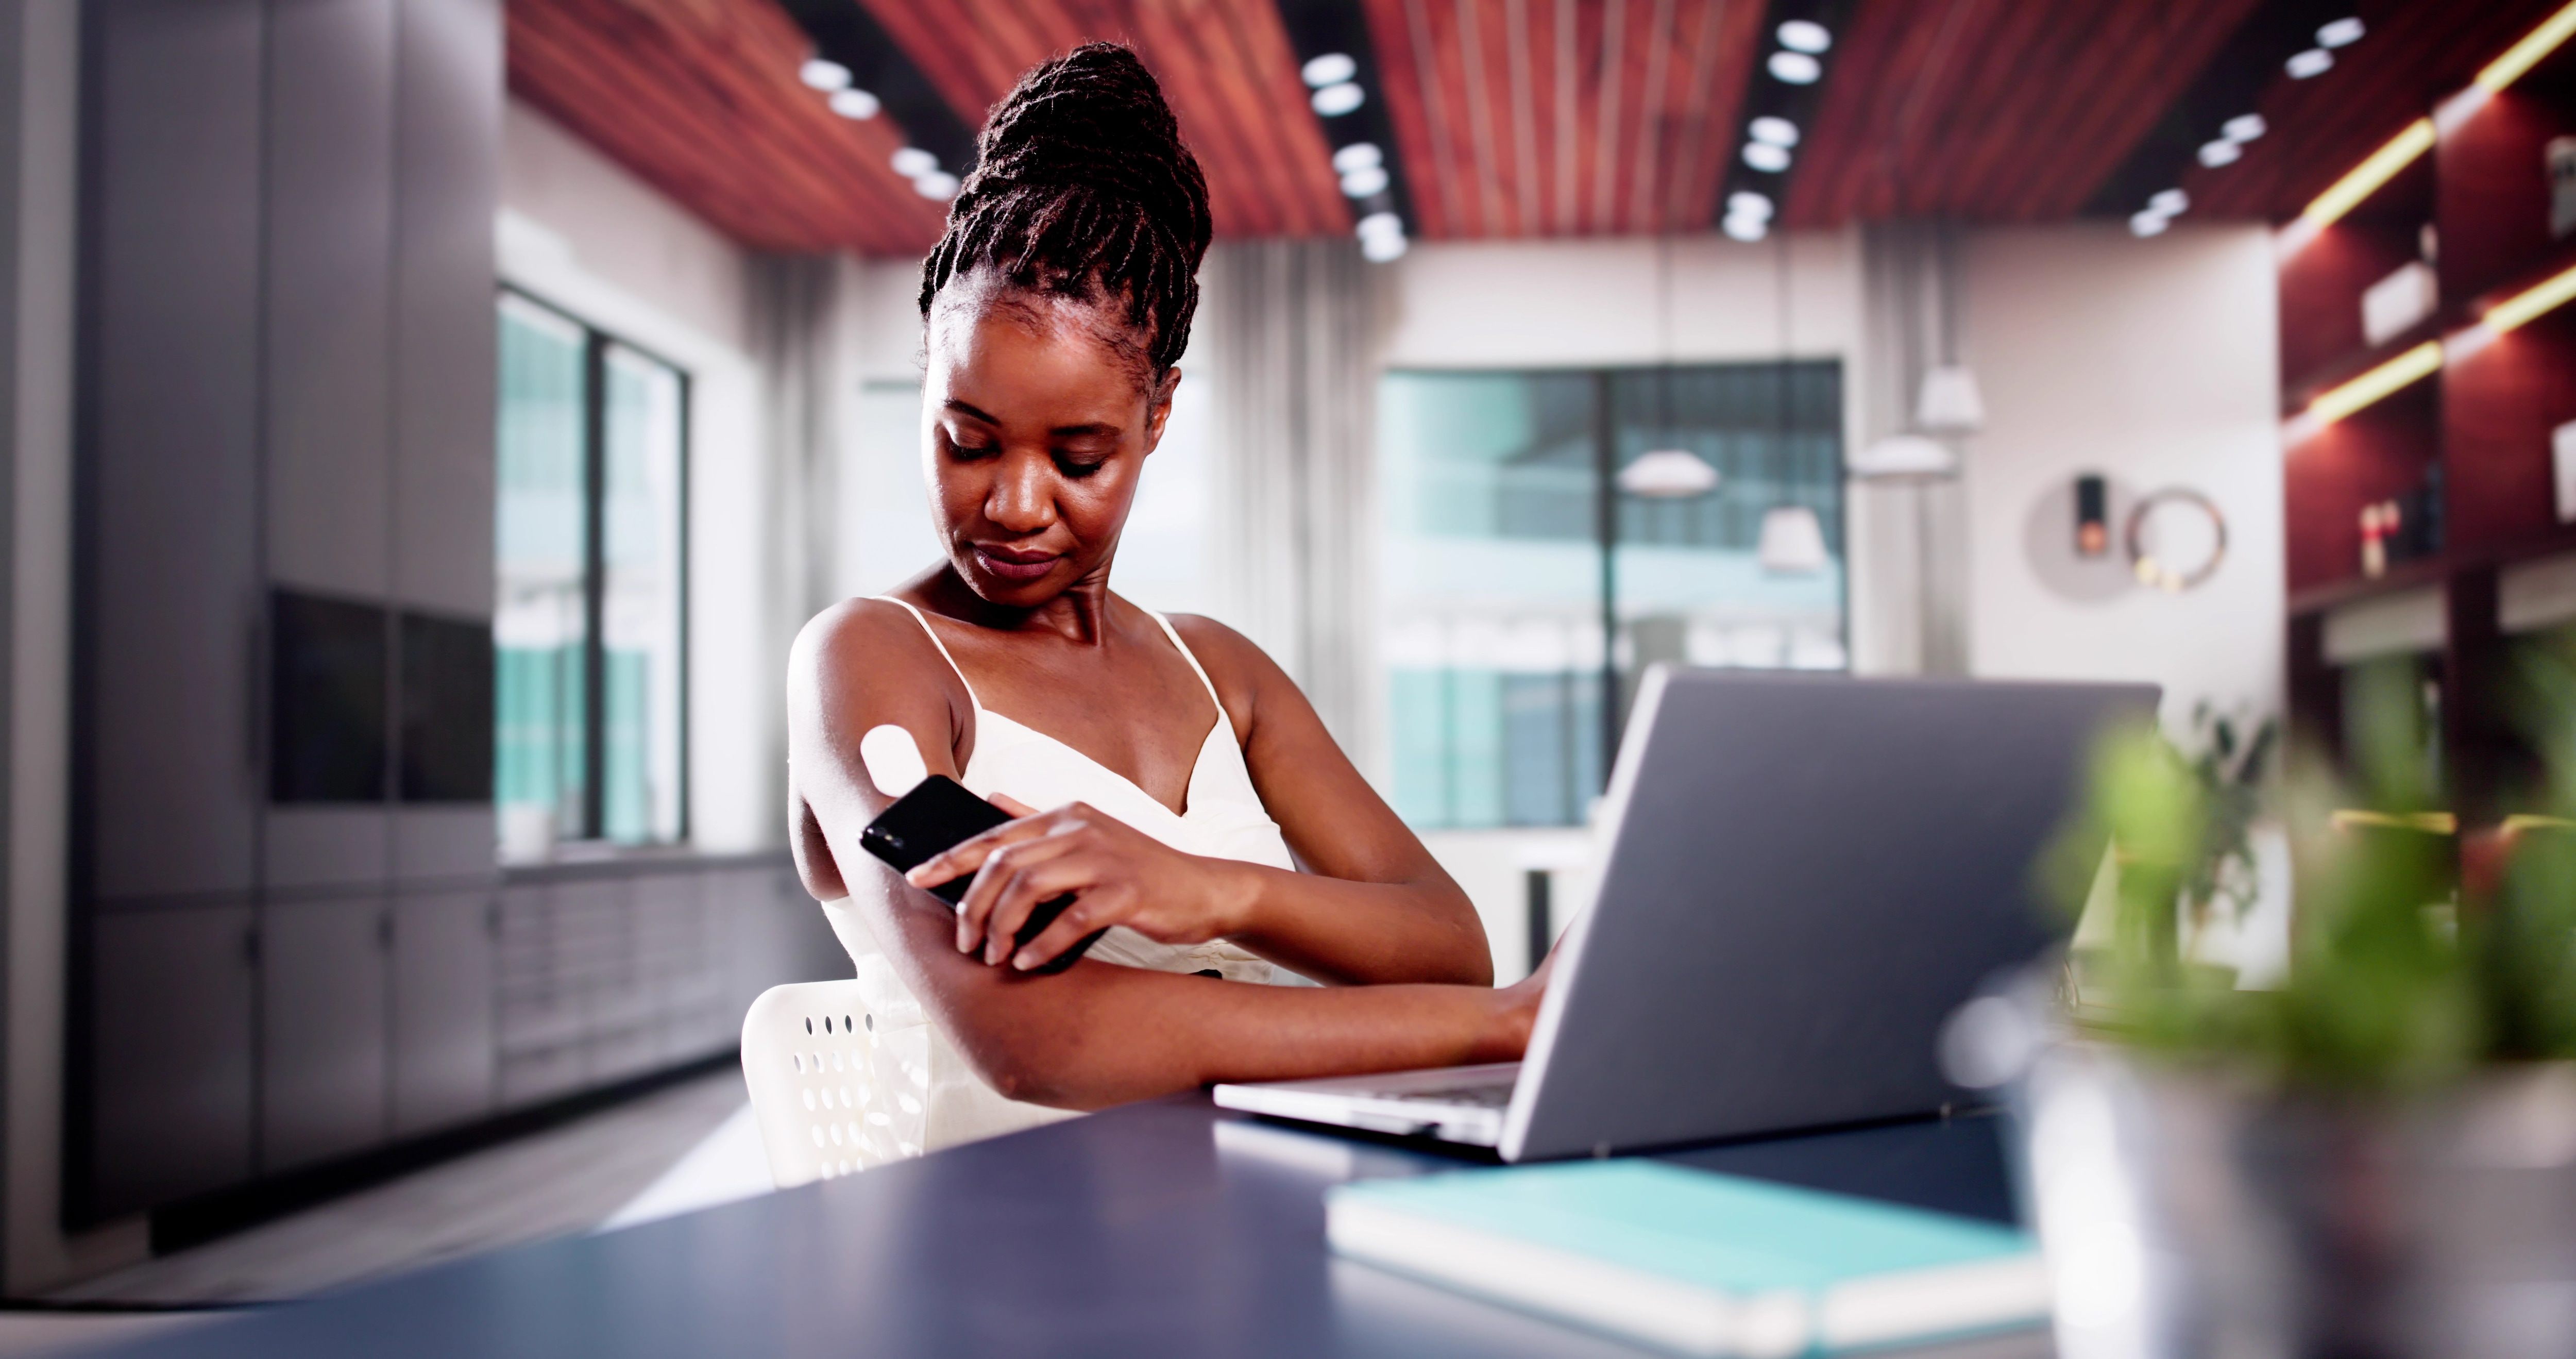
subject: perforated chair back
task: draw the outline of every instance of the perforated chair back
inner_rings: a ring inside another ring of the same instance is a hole
[[[898,1062],[864,1003],[858,981],[851,979],[776,986],[757,997],[744,1018],[740,1051],[744,1075],[774,1181],[781,1189],[855,1172],[919,1151],[896,1140],[893,1101],[903,1095],[879,1073],[897,1074]]]

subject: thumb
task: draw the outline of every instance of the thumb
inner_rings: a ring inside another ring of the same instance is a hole
[[[996,792],[989,800],[1016,818],[1024,818],[1040,814],[1039,810],[1007,795]]]

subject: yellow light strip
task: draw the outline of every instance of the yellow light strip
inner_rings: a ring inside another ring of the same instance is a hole
[[[2576,266],[2571,268],[2488,309],[2481,320],[2499,333],[2511,330],[2571,300],[2576,298]]]
[[[2477,73],[2473,83],[2490,91],[2502,91],[2576,34],[2576,3],[2570,3]]]
[[[2442,369],[2445,354],[2438,341],[2425,341],[2357,377],[2318,395],[2308,404],[2307,413],[2320,423],[2340,420]]]
[[[2312,201],[2300,216],[2314,228],[2326,227],[2353,209],[2436,144],[2436,130],[2430,118],[2419,118]]]

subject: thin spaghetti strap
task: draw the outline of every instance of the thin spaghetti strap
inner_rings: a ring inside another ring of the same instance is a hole
[[[963,671],[920,609],[901,599],[882,595],[871,598],[897,605],[913,616],[968,692],[971,704],[981,711],[980,700]]]
[[[1219,711],[1221,718],[1228,718],[1224,705],[1208,675],[1166,616],[1146,608],[1144,611],[1157,622],[1200,679]]]

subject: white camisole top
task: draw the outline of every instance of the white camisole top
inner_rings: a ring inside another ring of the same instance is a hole
[[[964,685],[973,706],[974,749],[959,782],[980,797],[1004,794],[1045,811],[1080,801],[1184,852],[1295,870],[1284,836],[1257,796],[1222,702],[1199,663],[1165,617],[1147,610],[1206,687],[1218,715],[1196,757],[1182,813],[1176,813],[1128,779],[1055,738],[986,708],[922,611],[905,601],[878,597],[911,612]],[[1072,1112],[1010,1100],[986,1085],[968,1066],[899,977],[857,910],[845,898],[822,903],[828,921],[856,965],[858,985],[870,1012],[868,1070],[855,1103],[866,1110],[851,1157],[855,1169],[1071,1117]],[[1163,944],[1122,926],[1112,928],[1085,956],[1090,960],[1187,974],[1212,971],[1232,981],[1312,984],[1224,940],[1186,947]]]

